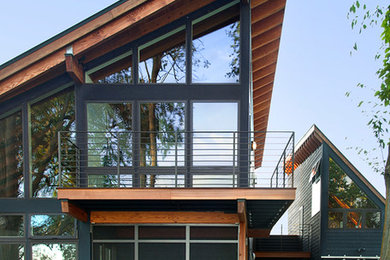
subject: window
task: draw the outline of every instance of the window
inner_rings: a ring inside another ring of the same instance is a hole
[[[33,244],[32,246],[32,250],[33,260],[49,259],[64,260],[76,260],[77,258],[77,247],[75,243],[40,243],[38,244]]]
[[[145,172],[140,175],[140,187],[159,187],[170,186],[176,182],[174,169],[171,167],[184,165],[184,133],[185,103],[177,102],[162,102],[160,103],[144,103],[140,105],[140,126],[141,130],[140,137],[140,167],[143,167]],[[148,172],[148,167],[166,167],[165,170],[160,168],[157,175]],[[183,174],[179,182],[183,185]]]
[[[238,227],[231,225],[221,226],[177,225],[136,225],[132,226],[126,225],[106,225],[104,226],[93,226],[93,230],[92,234],[93,240],[93,259],[100,260],[109,260],[113,259],[122,260],[134,259],[138,260],[157,259],[163,260],[167,259],[178,260],[186,259],[186,254],[190,255],[190,260],[219,259],[238,260]]]
[[[0,215],[0,237],[23,237],[24,235],[24,217],[20,215]]]
[[[31,151],[31,171],[32,177],[31,188],[33,197],[51,197],[55,196],[55,189],[59,182],[58,167],[58,147],[57,149],[58,132],[63,131],[70,131],[75,129],[75,118],[74,95],[73,91],[63,91],[31,105],[30,110],[30,116],[31,120],[30,125]]]
[[[116,173],[116,169],[112,169],[113,174],[108,174],[111,167],[131,167],[133,162],[132,153],[133,134],[132,132],[133,126],[132,103],[87,103],[88,141],[88,167],[94,167],[91,173],[88,177],[89,187],[112,187],[120,185],[124,186],[131,185],[132,179],[131,175],[122,175],[118,177]],[[104,167],[104,171],[98,171],[98,167]]]
[[[6,197],[10,198],[23,197],[24,195],[23,159],[23,149],[21,112],[17,112],[0,119],[0,193],[0,197]]]
[[[237,132],[238,110],[238,103],[224,103],[226,102],[214,103],[205,102],[203,103],[193,103],[193,163],[194,169],[192,170],[194,187],[206,187],[211,186],[215,187],[216,182],[219,187],[232,187],[237,183],[236,179],[238,171],[236,171],[237,164],[238,144],[239,137]]]
[[[218,10],[198,19],[193,22],[192,63],[192,82],[197,83],[233,83],[239,81],[240,67],[240,15],[239,17],[240,9],[238,4],[234,5],[230,4]]]
[[[55,215],[31,215],[31,237],[46,237],[67,238],[72,238],[76,237],[76,222],[74,218],[68,215],[59,214]]]
[[[24,256],[24,244],[18,243],[2,243],[1,241],[0,246],[0,259],[18,260],[22,260],[25,259]]]
[[[115,58],[97,66],[90,70],[86,72],[86,83],[116,84],[130,84],[133,82],[132,67],[132,52],[128,51],[119,55]]]
[[[186,56],[185,43],[185,28],[183,26],[163,36],[145,44],[139,47],[139,83],[185,83],[186,77],[186,69],[185,71],[186,64],[185,60]]]
[[[329,210],[328,217],[328,227],[334,229],[340,229],[345,228],[350,229],[375,228],[379,228],[380,224],[380,213],[377,206],[369,199],[366,193],[357,186],[357,185],[335,161],[331,158],[329,158],[329,185],[328,190],[329,194],[328,199],[328,206]]]

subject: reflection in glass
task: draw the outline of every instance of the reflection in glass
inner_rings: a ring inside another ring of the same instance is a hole
[[[140,149],[140,167],[155,166],[174,166],[176,163],[179,167],[184,165],[184,125],[185,107],[184,103],[148,103],[140,105],[141,122]],[[150,174],[149,176],[145,175],[140,175],[141,187],[147,187],[145,186],[155,187],[156,184],[167,184],[172,180],[172,175],[169,179],[161,180],[161,182],[156,183],[156,175]]]
[[[239,136],[236,131],[237,131],[238,108],[237,103],[208,103],[193,103],[193,127],[194,131],[193,138],[193,165],[197,167],[192,171],[193,175],[193,187],[208,187],[218,185],[218,187],[230,187],[234,185],[236,176],[233,173],[233,166],[237,166],[238,142]]]
[[[329,201],[328,208],[342,208],[347,209],[354,208],[352,209],[365,208],[377,208],[377,206],[368,198],[367,194],[360,189],[347,175],[340,166],[336,164],[332,158],[329,158]]]
[[[117,57],[116,58],[96,67],[87,72],[87,77],[86,79],[87,83],[114,84],[129,84],[133,82],[132,75],[132,57],[131,52],[127,52]]]
[[[181,260],[185,259],[185,243],[140,243],[139,246],[139,259],[146,260]]]
[[[23,216],[11,215],[0,215],[0,237],[15,236],[24,236],[24,218]]]
[[[94,243],[93,246],[93,259],[96,260],[133,260],[134,258],[134,244],[132,243]]]
[[[335,212],[329,211],[328,216],[328,227],[332,229],[336,229],[343,228],[343,212]]]
[[[238,82],[240,71],[240,28],[239,5],[222,7],[223,10],[212,16],[209,14],[195,21],[193,25],[192,60],[192,81],[196,83],[215,83]]]
[[[0,197],[24,197],[23,163],[23,150],[21,111],[1,119],[0,120]]]
[[[360,212],[348,212],[347,215],[347,228],[357,229],[361,229],[362,227],[362,213]]]
[[[75,126],[74,124],[75,118],[74,95],[73,91],[66,91],[47,98],[31,106],[30,113],[31,122],[30,125],[31,147],[31,159],[32,163],[31,170],[32,178],[31,189],[34,197],[51,197],[55,196],[55,189],[58,184],[58,152],[57,143],[59,131],[67,131],[74,130]]]
[[[21,260],[25,259],[24,256],[24,245],[22,244],[0,244],[0,259],[17,260]]]
[[[192,243],[190,246],[190,260],[214,260],[218,259],[229,260],[238,260],[238,247],[236,243],[223,244],[217,243]]]
[[[134,227],[132,226],[94,226],[93,229],[93,239],[97,240],[100,239],[117,239],[115,240],[124,239],[134,239]]]
[[[193,240],[237,240],[238,238],[238,229],[235,227],[191,227],[190,234],[190,239]]]
[[[139,239],[185,239],[186,233],[186,228],[182,226],[178,227],[170,226],[165,227],[153,226],[140,226],[139,229]]]
[[[87,106],[88,130],[88,167],[112,167],[120,165],[121,166],[132,166],[132,103],[89,103]]]
[[[66,215],[32,215],[31,218],[31,232],[32,236],[47,236],[70,237],[75,237],[76,233],[75,226],[75,220],[73,217]]]
[[[77,258],[77,249],[76,244],[72,243],[43,243],[41,244],[35,244],[32,246],[32,250],[33,260],[43,260],[41,259],[50,260],[76,260]]]
[[[186,55],[185,50],[185,32],[184,27],[176,30],[164,36],[157,40],[148,43],[140,47],[139,78],[140,83],[185,83],[185,59]]]
[[[379,212],[369,212],[367,213],[366,214],[365,227],[368,228],[373,229],[377,229],[381,227],[381,213]]]

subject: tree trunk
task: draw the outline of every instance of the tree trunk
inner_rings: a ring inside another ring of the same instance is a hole
[[[153,103],[149,103],[151,104],[148,104],[148,113],[149,126],[150,144],[150,148],[151,166],[157,166],[157,154],[156,139],[155,112],[155,104]],[[150,178],[150,187],[154,187],[155,185],[155,175],[151,175]]]
[[[384,223],[382,240],[381,251],[381,260],[386,260],[390,259],[390,199],[390,148],[390,144],[388,144],[388,155],[384,174],[386,190],[386,199],[385,210]]]

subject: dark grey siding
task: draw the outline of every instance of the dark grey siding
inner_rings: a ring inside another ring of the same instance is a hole
[[[323,238],[322,241],[322,255],[327,255],[342,256],[346,255],[353,256],[373,256],[380,255],[380,249],[382,237],[383,221],[380,229],[373,230],[367,229],[359,229],[353,230],[349,229],[333,230],[327,228],[327,220],[328,210],[327,206],[328,200],[328,190],[326,185],[322,188],[326,188],[325,193],[322,199],[324,203],[324,208],[322,208],[323,220],[324,223],[322,231]],[[324,145],[324,162],[327,160],[329,155],[360,188],[378,207],[381,212],[382,220],[384,216],[384,205],[376,195],[356,176],[352,170],[348,168],[345,164],[328,145]],[[328,179],[329,170],[326,170],[323,177]]]
[[[302,235],[303,250],[312,252],[312,259],[320,259],[320,213],[315,214],[312,218],[312,183],[309,179],[314,166],[322,156],[322,145],[317,150],[310,155],[296,170],[294,174],[294,182],[297,189],[296,192],[296,198],[288,210],[288,218],[289,234]],[[300,217],[301,219],[303,214],[303,225],[300,225]],[[302,209],[303,213],[301,213]]]

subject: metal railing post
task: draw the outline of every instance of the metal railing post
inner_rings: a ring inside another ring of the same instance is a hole
[[[286,150],[284,150],[283,155],[283,188],[285,188],[285,184],[286,170]]]
[[[236,157],[235,153],[236,137],[235,132],[233,132],[233,168],[232,172],[233,176],[233,189],[235,186],[236,179],[235,174],[235,155]]]
[[[177,132],[175,132],[175,188],[179,187],[178,186],[178,155],[177,138]]]
[[[59,181],[58,186],[61,187],[62,187],[62,166],[61,159],[62,161],[61,156],[61,131],[59,131],[57,136],[58,140],[57,138],[58,148],[58,157],[59,169],[58,173],[59,175],[59,179],[58,179]]]
[[[117,140],[117,175],[118,189],[120,186],[120,140],[119,142],[120,133],[118,133]]]
[[[292,172],[291,174],[292,182],[291,186],[293,189],[294,185],[294,176],[295,160],[295,132],[293,132],[292,135]]]

